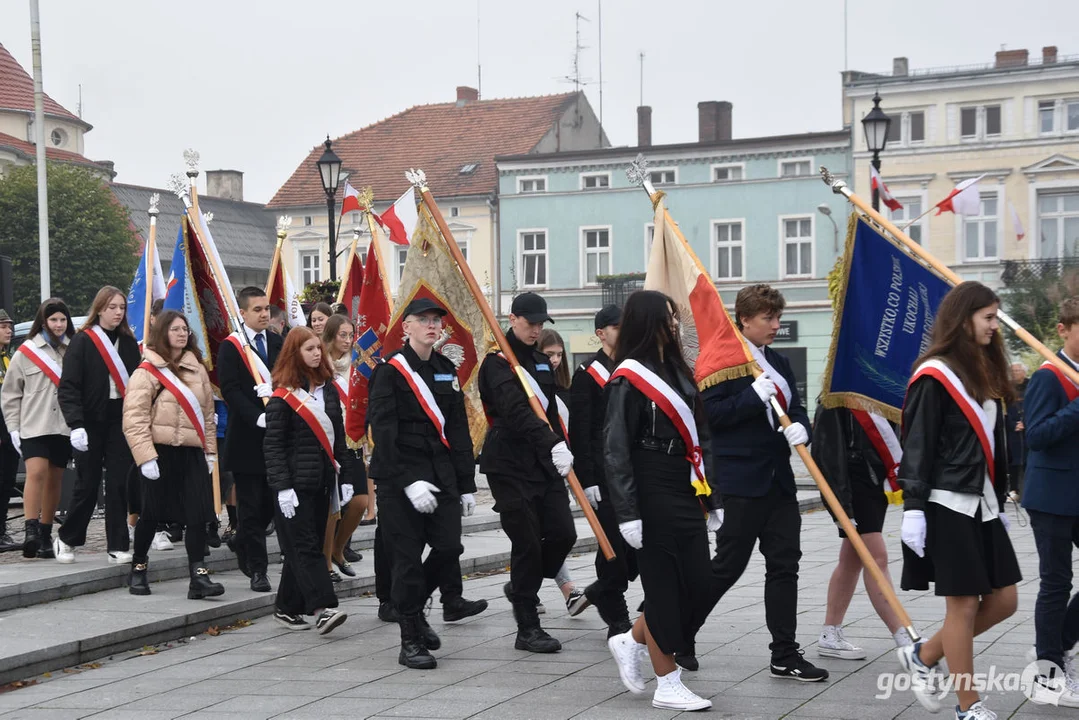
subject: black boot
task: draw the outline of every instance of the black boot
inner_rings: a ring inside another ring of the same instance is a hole
[[[420,622],[422,615],[416,614],[412,615],[400,615],[399,622],[401,630],[401,648],[398,663],[411,669],[434,669],[437,665],[435,658],[431,656],[425,643]]]
[[[560,642],[545,632],[540,625],[535,601],[514,602],[513,612],[518,628],[515,644],[515,649],[536,653],[553,653],[561,650]]]
[[[147,560],[144,558],[139,561],[133,560],[132,563],[128,582],[130,594],[143,596],[152,594],[147,580],[148,566]]]
[[[24,541],[22,547],[23,558],[35,558],[41,546],[41,539],[39,533],[39,526],[40,524],[38,520],[26,520],[24,526]]]
[[[0,523],[0,552],[5,552],[19,550],[22,546],[22,544],[15,542],[8,531],[6,521]],[[6,514],[6,503],[4,509]]]
[[[422,612],[418,614],[420,631],[423,637],[425,646],[428,650],[439,650],[441,646],[441,641],[439,637],[431,627],[427,621],[425,616]]]
[[[215,520],[207,524],[207,537],[206,544],[211,548],[217,548],[221,547],[222,541],[219,532],[220,523]]]
[[[586,587],[584,594],[596,609],[601,618],[608,626],[608,639],[616,635],[623,634],[631,629],[632,625],[629,619],[628,609],[624,597],[621,593],[604,593],[595,583]]]
[[[190,576],[190,580],[188,594],[188,599],[202,599],[217,596],[224,594],[224,588],[222,584],[211,581],[208,570],[205,566],[204,561],[199,561],[191,562],[189,566]]]
[[[478,600],[474,601],[466,600],[460,596],[455,596],[443,599],[442,603],[443,607],[443,620],[446,622],[452,622],[461,620],[481,613],[487,609],[488,605],[486,600]]]
[[[398,623],[400,618],[394,605],[388,601],[379,601],[378,617],[381,621],[391,623]]]
[[[53,548],[52,531],[52,524],[43,524],[39,522],[37,527],[39,542],[39,548],[37,551],[36,557],[40,559],[55,559],[55,552]]]

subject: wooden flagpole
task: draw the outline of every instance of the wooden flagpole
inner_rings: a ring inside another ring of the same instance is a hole
[[[151,197],[150,206],[148,210],[150,225],[145,254],[146,269],[145,273],[146,291],[145,295],[143,319],[143,346],[147,345],[150,328],[151,312],[153,301],[153,292],[155,273],[156,233],[157,218],[159,213],[158,206],[159,195],[155,192]]]
[[[280,229],[277,231],[277,240],[265,289],[266,294],[269,295],[277,273],[280,263],[280,259],[283,242],[288,233]]]
[[[425,174],[420,170],[410,170],[406,175],[411,183],[420,191],[422,200],[437,224],[451,256],[458,267],[500,348],[519,380],[528,398],[530,406],[537,416],[550,426],[548,419],[526,376],[527,371],[520,365],[501,328],[488,301],[483,293],[426,184]],[[605,557],[609,561],[615,557],[614,551],[572,468],[566,479],[594,534]]]
[[[352,265],[356,253],[359,237],[359,229],[354,232],[353,240],[345,267],[345,275],[350,276]],[[338,292],[336,300],[336,304],[342,304],[344,299],[344,295],[348,282],[348,277],[343,277]]]

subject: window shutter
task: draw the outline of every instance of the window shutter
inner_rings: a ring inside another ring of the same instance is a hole
[[[1014,113],[1014,100],[1008,99],[1003,102],[1001,108],[1002,120],[1001,118],[1002,125],[1001,129],[1003,137],[1009,137],[1013,135],[1015,131]]]
[[[947,119],[946,117],[947,124],[946,128],[947,136],[947,141],[949,144],[958,142],[959,138],[959,129],[958,125],[959,117],[959,110],[958,105],[950,104],[946,106]]]

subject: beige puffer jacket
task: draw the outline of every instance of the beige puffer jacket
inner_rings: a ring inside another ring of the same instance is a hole
[[[201,447],[202,443],[194,426],[171,391],[165,387],[147,370],[141,366],[131,374],[124,401],[123,412],[123,431],[138,466],[157,458],[155,444],[190,447]],[[212,387],[206,370],[192,352],[185,352],[179,363],[179,377],[198,399],[203,414],[205,435],[207,440],[206,455],[216,455],[216,426]],[[161,369],[167,364],[158,353],[148,348],[144,352],[144,361]]]

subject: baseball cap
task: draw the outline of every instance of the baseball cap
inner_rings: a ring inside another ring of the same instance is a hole
[[[531,323],[554,322],[548,313],[546,300],[537,294],[530,291],[516,296],[513,300],[510,311],[513,315],[524,318]]]
[[[416,298],[410,302],[406,308],[402,317],[406,317],[412,315],[419,315],[423,313],[433,311],[437,313],[441,316],[445,316],[447,311],[430,298]]]
[[[616,326],[620,324],[621,314],[621,310],[619,306],[613,304],[609,304],[600,309],[595,316],[595,329],[598,330],[612,325]]]

